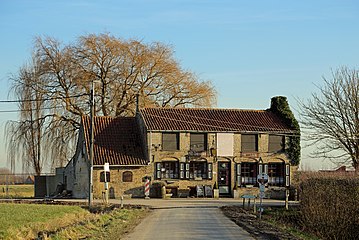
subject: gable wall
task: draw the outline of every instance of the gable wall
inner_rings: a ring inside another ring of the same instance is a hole
[[[148,166],[138,167],[110,167],[110,181],[108,185],[109,189],[109,199],[118,199],[122,196],[135,197],[144,197],[144,186],[143,177],[147,176],[151,176],[152,172],[154,171],[152,165]],[[99,199],[103,197],[102,195],[105,191],[105,186],[104,182],[100,182],[100,176],[102,171],[103,173],[103,168],[95,168],[93,173],[94,193],[94,198]],[[133,177],[132,182],[123,182],[123,173],[127,171],[131,172]]]

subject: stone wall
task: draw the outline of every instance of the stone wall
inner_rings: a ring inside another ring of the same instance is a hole
[[[148,176],[153,177],[153,165],[138,167],[110,167],[109,197],[114,199],[118,199],[122,196],[127,197],[144,197],[144,186],[143,177]],[[105,186],[103,182],[100,182],[100,175],[103,170],[102,168],[95,168],[93,173],[94,193],[94,198],[98,199],[102,199],[102,194],[105,190]],[[123,172],[132,172],[132,182],[123,182]]]
[[[243,154],[241,151],[241,136],[238,132],[234,134],[234,141],[233,148],[234,154],[230,157],[224,157],[212,156],[211,152],[211,148],[216,148],[216,133],[208,133],[207,137],[208,137],[207,141],[208,145],[206,152],[197,158],[206,160],[209,163],[213,163],[213,178],[210,180],[183,180],[175,179],[155,180],[154,182],[156,185],[165,186],[172,189],[183,190],[193,189],[196,185],[208,185],[213,186],[217,180],[218,162],[223,161],[230,162],[231,179],[230,186],[232,196],[234,192],[236,181],[236,164],[243,162],[258,162],[260,158],[263,164],[278,162],[290,163],[285,153],[273,154],[275,153],[268,153],[268,146],[269,134],[258,134],[258,152],[254,153],[247,153]],[[180,149],[177,151],[162,151],[162,132],[153,132],[149,134],[148,141],[152,143],[152,146],[148,146],[152,155],[150,164],[154,166],[157,162],[173,160],[174,161],[184,162],[195,159],[195,158],[191,157],[188,158],[188,152],[190,148],[190,132],[180,132]],[[251,189],[243,187],[237,190],[243,194],[250,192],[254,194],[258,193],[258,188],[253,188]],[[278,189],[283,190],[286,188],[267,187],[266,191],[273,191],[278,192]],[[293,176],[293,171],[297,171],[295,167],[291,167],[291,179]],[[154,171],[151,173],[152,176],[154,180]]]
[[[111,176],[109,187],[110,198],[114,198],[118,199],[122,196],[129,197],[144,197],[144,185],[143,178],[148,175],[151,179],[150,197],[162,197],[161,190],[164,185],[174,196],[185,197],[190,194],[194,194],[194,188],[198,185],[209,186],[213,187],[217,181],[218,175],[218,163],[223,162],[229,162],[231,175],[230,182],[230,191],[233,197],[235,189],[239,195],[248,194],[258,194],[258,188],[235,187],[236,183],[236,164],[243,162],[257,162],[260,158],[264,164],[271,162],[283,162],[288,163],[287,156],[283,153],[278,154],[268,153],[268,134],[258,134],[258,147],[259,151],[255,153],[241,153],[241,134],[234,134],[233,156],[221,157],[215,156],[211,150],[216,148],[216,133],[208,133],[207,143],[208,143],[207,151],[198,156],[188,156],[190,147],[190,132],[180,132],[180,149],[177,151],[166,151],[162,150],[162,132],[153,132],[147,134],[146,139],[147,146],[146,146],[150,161],[149,166],[137,167],[120,167],[110,166]],[[196,159],[206,160],[208,163],[212,163],[212,179],[193,180],[183,179],[155,179],[155,163],[163,161],[171,161],[186,162]],[[72,189],[75,197],[86,197],[88,193],[88,170],[84,156],[80,153],[76,162],[70,172],[75,171],[77,176],[72,180],[74,184]],[[94,198],[101,199],[104,191],[104,183],[100,181],[100,173],[104,170],[101,168],[95,168],[93,173],[94,193]],[[126,171],[132,172],[133,177],[132,182],[123,182],[123,173]],[[285,189],[275,188],[270,187],[266,189],[268,197],[272,192],[277,193]],[[296,167],[291,167],[291,179],[294,175],[293,172],[296,171]]]

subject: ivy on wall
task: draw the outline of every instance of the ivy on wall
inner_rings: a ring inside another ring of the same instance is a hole
[[[287,142],[286,153],[288,156],[290,160],[292,165],[298,166],[300,162],[300,153],[301,149],[300,144],[300,127],[298,122],[295,118],[294,115],[291,110],[287,101],[287,98],[283,96],[276,96],[271,99],[271,104],[270,111],[274,112],[276,114],[282,118],[286,125],[287,125],[292,129],[296,131],[295,135],[289,137],[288,141]]]

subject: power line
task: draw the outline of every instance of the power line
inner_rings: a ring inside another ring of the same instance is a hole
[[[62,99],[75,98],[84,96],[88,96],[90,94],[79,94],[81,95],[76,95],[65,97],[56,97],[50,98],[34,99],[30,99],[14,100],[0,100],[0,103],[16,103],[27,102],[44,101],[57,100]]]
[[[65,108],[61,106],[61,107],[59,106],[57,107],[50,107],[46,108],[32,109],[26,109],[20,110],[22,109],[14,110],[0,110],[0,113],[7,113],[22,112],[32,111],[45,110],[58,109],[63,108]]]
[[[23,112],[30,111],[45,110],[60,109],[64,109],[67,107],[61,106],[56,106],[54,107],[48,107],[36,109],[25,109],[21,110],[23,109],[13,110],[0,110],[0,113],[8,113]],[[84,106],[78,105],[80,107],[84,107]],[[86,107],[87,107],[87,105],[85,106]]]

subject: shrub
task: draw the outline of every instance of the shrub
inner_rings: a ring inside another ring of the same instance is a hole
[[[356,177],[325,176],[319,177],[305,178],[301,184],[301,209],[303,225],[307,230],[315,234],[319,237],[325,239],[359,239],[359,179]]]

